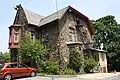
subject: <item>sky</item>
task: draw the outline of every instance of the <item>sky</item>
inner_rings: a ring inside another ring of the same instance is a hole
[[[0,34],[0,52],[4,52],[9,50],[8,47],[9,30],[9,28],[8,27],[13,24],[14,18],[15,18],[16,10],[14,8],[16,5],[21,4],[22,4],[23,8],[24,8],[31,11],[35,12],[41,15],[46,16],[52,13],[56,12],[57,9],[56,8],[55,0],[1,0],[0,5],[0,31],[1,29]],[[89,17],[90,20],[94,19],[95,20],[101,17],[103,17],[107,15],[111,15],[115,16],[116,21],[119,23],[120,23],[120,0],[57,0],[57,6],[58,10],[63,8],[69,5],[70,5],[79,11],[84,14],[88,17]]]

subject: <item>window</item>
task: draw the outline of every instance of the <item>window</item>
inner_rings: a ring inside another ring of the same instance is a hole
[[[18,42],[19,38],[19,30],[20,29],[16,28],[14,30],[14,42]]]
[[[42,41],[44,42],[48,42],[49,38],[48,39],[48,34],[46,33],[42,35]]]
[[[14,34],[14,42],[18,42],[18,37],[19,35],[18,34]]]
[[[19,68],[27,68],[27,66],[23,64],[18,64]]]
[[[82,33],[84,34],[82,35],[87,35],[87,29],[88,28],[84,27]]]
[[[9,68],[18,68],[18,65],[16,64],[10,64],[6,67]]]
[[[31,39],[34,40],[35,39],[35,35],[33,31],[31,33]]]
[[[19,29],[17,28],[14,29],[15,33],[19,33]]]
[[[104,61],[105,61],[105,55],[103,54],[101,54],[101,60]]]
[[[11,36],[10,34],[9,42],[11,43],[12,41]]]
[[[74,28],[69,28],[69,41],[74,42],[75,40],[75,32]]]
[[[79,29],[81,32],[82,37],[84,41],[84,42],[88,42],[88,32],[86,27],[80,27]]]
[[[2,67],[6,64],[3,63],[0,63],[0,68],[4,68]]]
[[[10,28],[10,30],[9,41],[11,44],[12,40],[12,35],[11,37],[12,33]]]

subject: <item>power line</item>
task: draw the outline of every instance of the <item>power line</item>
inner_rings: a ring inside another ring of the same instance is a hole
[[[56,9],[57,15],[57,19],[58,17],[58,4],[57,0],[55,0]]]

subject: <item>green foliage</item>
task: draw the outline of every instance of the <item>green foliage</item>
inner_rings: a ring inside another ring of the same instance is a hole
[[[6,52],[4,53],[0,52],[0,60],[3,60],[5,62],[9,62],[10,60],[10,54]]]
[[[55,74],[53,75],[59,74],[59,64],[56,62],[50,61],[46,61],[46,63],[45,61],[43,65],[42,65],[40,70],[42,70],[40,71],[48,74],[53,74],[51,75]]]
[[[107,56],[109,57],[108,60],[108,68],[111,70],[117,69],[118,70],[120,69],[120,65],[118,65],[120,61],[119,56],[120,58],[120,45],[119,47],[120,41],[120,26],[116,21],[114,16],[108,15],[110,16],[106,16],[94,21],[92,21],[92,26],[93,26],[95,31],[95,35],[93,36],[94,46],[95,48],[99,48],[100,50],[100,44],[102,43],[104,44],[104,48],[103,49],[107,51],[108,51],[108,52]]]
[[[20,45],[19,52],[21,56],[23,62],[30,62],[32,60],[37,60],[38,61],[46,59],[45,58],[44,56],[46,55],[47,49],[45,45],[41,42],[39,42],[41,41],[36,39],[32,40],[30,37],[30,34],[28,33],[26,33],[25,37],[21,40]]]
[[[91,58],[87,58],[84,62],[84,70],[87,74],[88,73],[96,66],[97,66],[97,62],[93,59]]]
[[[43,63],[38,70],[39,73],[44,73],[54,75],[75,75],[76,74],[75,70],[71,69],[72,68],[67,68],[63,71],[61,72],[59,68],[61,66],[56,62],[51,61],[47,61]]]
[[[110,53],[109,57],[110,55],[115,53],[116,55],[117,50],[116,51],[116,47],[118,49],[119,48],[120,48],[118,44],[120,43],[120,27],[117,23],[114,18],[114,16],[106,16],[104,17],[103,17],[95,21],[92,21],[92,24],[95,30],[95,36],[94,34],[93,38],[95,45],[93,46],[100,49],[100,44],[103,43],[104,45],[104,50],[110,51],[108,52]]]
[[[75,75],[76,73],[76,71],[70,68],[66,68],[63,72],[64,75]]]
[[[84,62],[82,53],[78,52],[73,48],[71,48],[70,50],[69,63],[68,67],[69,65],[69,67],[77,72],[80,72],[82,70],[84,69],[82,69],[84,65],[83,66]]]
[[[39,73],[43,73],[43,70],[40,66],[37,71]]]

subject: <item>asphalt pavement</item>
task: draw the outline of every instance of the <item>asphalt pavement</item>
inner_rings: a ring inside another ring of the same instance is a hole
[[[37,76],[35,77],[30,77],[26,78],[16,79],[17,80],[78,80],[77,77],[72,77],[64,78],[60,77],[62,78],[58,77],[47,77]]]
[[[115,73],[117,74],[111,73],[97,73],[93,74],[85,74],[81,75],[69,76],[42,76],[30,77],[18,79],[14,79],[17,80],[120,80],[120,73]]]

